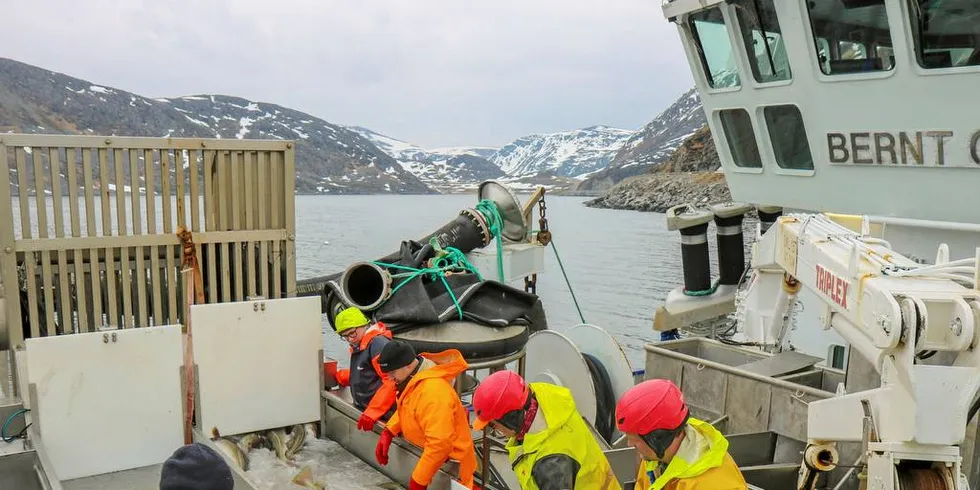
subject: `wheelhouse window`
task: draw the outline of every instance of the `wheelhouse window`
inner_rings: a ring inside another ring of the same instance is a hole
[[[741,32],[741,36],[749,59],[755,80],[760,83],[791,80],[792,76],[783,38],[781,34],[774,6],[774,0],[756,0],[746,2],[731,4],[735,10]]]
[[[813,170],[814,166],[807,135],[800,110],[794,105],[766,106],[763,111],[777,165],[781,168],[799,170]]]
[[[719,119],[735,165],[744,168],[762,168],[762,163],[750,117],[747,111],[743,109],[727,109],[719,111]]]
[[[718,7],[691,14],[688,21],[690,31],[694,41],[708,85],[713,88],[732,88],[740,86],[740,79],[735,59],[734,51],[721,10]]]
[[[889,71],[893,69],[895,64],[892,49],[893,44],[889,30],[889,22],[885,6],[885,0],[823,0],[807,2],[809,18],[814,37],[819,65],[824,74],[833,75]]]
[[[980,65],[980,3],[975,0],[958,0],[939,2],[932,0],[909,0],[909,9],[912,20],[911,24],[915,42],[917,61],[923,68],[932,69]]]

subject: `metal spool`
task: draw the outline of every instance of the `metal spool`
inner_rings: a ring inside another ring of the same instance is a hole
[[[622,348],[610,334],[603,329],[589,324],[579,324],[562,333],[552,330],[545,330],[534,333],[528,338],[525,374],[525,379],[529,382],[547,382],[568,388],[572,393],[578,412],[595,426],[598,412],[597,389],[593,382],[593,376],[583,354],[588,354],[596,359],[609,376],[615,400],[619,399],[626,390],[633,386],[632,370]]]
[[[545,382],[568,388],[572,393],[578,412],[591,424],[595,423],[597,411],[596,395],[590,371],[580,351],[574,342],[564,335],[554,330],[542,330],[531,335],[528,340],[525,370],[525,378],[527,382]]]
[[[502,238],[514,242],[523,241],[526,237],[528,229],[524,222],[523,209],[518,199],[507,187],[493,180],[489,180],[480,184],[478,191],[478,200],[488,199],[494,201],[503,223],[501,234]]]
[[[898,484],[898,490],[954,490],[956,487],[954,478],[950,469],[940,465],[936,465],[931,468],[912,469],[904,468],[896,468],[896,480]]]
[[[620,345],[606,330],[591,324],[579,324],[564,332],[565,336],[573,342],[583,352],[591,355],[599,360],[609,375],[616,401],[620,399],[624,393],[634,385],[632,369],[625,353]]]

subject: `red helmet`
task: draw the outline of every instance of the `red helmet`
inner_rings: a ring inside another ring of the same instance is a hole
[[[617,403],[616,412],[617,427],[621,432],[641,435],[645,435],[657,430],[675,430],[686,420],[688,413],[688,408],[678,387],[671,381],[664,379],[653,379],[639,383],[627,391]]]
[[[524,408],[529,392],[529,388],[523,379],[515,372],[507,370],[503,370],[491,374],[480,383],[474,393],[472,405],[477,417],[473,425],[474,430],[482,430],[490,422],[499,419],[509,412]]]

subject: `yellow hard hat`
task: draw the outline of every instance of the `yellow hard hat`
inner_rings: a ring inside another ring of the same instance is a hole
[[[356,307],[348,307],[339,313],[334,320],[335,328],[338,334],[348,330],[362,326],[368,325],[369,321],[362,311]]]

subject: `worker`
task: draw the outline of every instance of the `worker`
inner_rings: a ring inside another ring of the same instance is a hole
[[[640,489],[642,480],[647,490],[747,490],[747,485],[737,465],[728,453],[728,442],[723,435],[708,423],[691,417],[683,396],[679,389],[673,382],[663,379],[652,379],[640,383],[625,392],[617,404],[616,417],[618,429],[626,435],[630,446],[634,447],[644,461],[646,478],[640,478],[635,488]]]
[[[475,430],[482,430],[489,424],[509,439],[505,447],[522,489],[559,490],[617,490],[621,488],[608,461],[582,416],[578,412],[570,390],[548,383],[526,383],[515,371],[503,370],[491,374],[479,384],[473,396],[473,409],[477,417],[473,426]]]
[[[231,469],[224,459],[215,450],[201,443],[192,443],[177,448],[168,459],[164,461],[160,471],[159,490],[233,490],[235,485]]]
[[[336,374],[337,383],[343,386],[349,386],[354,406],[363,412],[356,426],[363,431],[371,431],[377,421],[386,421],[394,413],[395,393],[395,386],[379,366],[378,359],[382,350],[392,337],[391,332],[381,324],[372,324],[360,309],[352,306],[341,311],[334,320],[335,331],[350,345],[350,368],[338,370]]]
[[[453,380],[469,366],[458,350],[452,349],[437,353],[424,353],[418,356],[411,344],[399,339],[393,339],[383,348],[378,362],[382,370],[390,376],[397,386],[397,410],[387,423],[376,447],[376,458],[379,464],[387,465],[388,453],[393,437],[401,435],[410,442],[422,448],[422,453],[411,475],[409,490],[426,489],[442,465],[450,458],[459,462],[458,482],[467,488],[473,488],[473,475],[476,468],[476,457],[467,414],[453,386]]]

